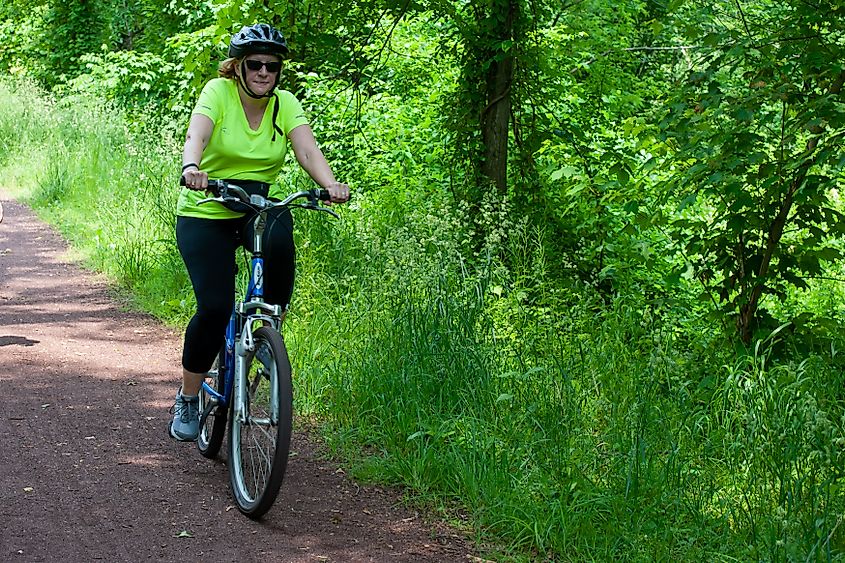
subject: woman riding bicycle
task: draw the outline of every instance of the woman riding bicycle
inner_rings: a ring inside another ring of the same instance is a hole
[[[338,182],[315,140],[300,103],[292,93],[278,88],[283,57],[289,52],[285,40],[279,31],[266,23],[243,27],[231,39],[227,58],[219,66],[219,77],[208,82],[202,90],[190,120],[184,145],[182,175],[185,185],[178,198],[176,232],[177,244],[190,276],[198,307],[186,329],[182,358],[182,384],[176,396],[169,435],[180,441],[196,441],[199,423],[198,391],[220,348],[223,334],[232,310],[236,271],[235,253],[238,247],[252,244],[252,215],[214,202],[198,205],[211,178],[228,180],[250,191],[272,196],[282,193],[273,185],[280,173],[289,141],[298,162],[314,181],[329,192],[332,202],[341,203],[349,199],[349,185]],[[271,211],[263,241],[265,261],[264,281],[266,302],[287,307],[293,288],[295,263],[291,216],[289,211]]]

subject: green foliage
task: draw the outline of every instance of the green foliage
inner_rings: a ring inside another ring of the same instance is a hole
[[[799,2],[771,4],[765,2],[749,7],[750,13],[735,10],[726,21],[722,12],[689,31],[704,44],[661,125],[675,153],[673,163],[679,170],[664,183],[667,200],[677,202],[679,214],[670,227],[709,293],[735,318],[741,340],[750,343],[756,327],[770,331],[758,310],[764,293],[782,297],[788,283],[806,288],[805,276],[819,275],[823,261],[839,260],[841,253],[828,236],[845,232],[843,216],[830,196],[842,171],[842,130],[845,114],[839,101],[845,72],[842,63],[843,7],[828,2],[822,9]]]
[[[212,6],[205,0],[194,0],[175,2],[168,0],[104,0],[103,17],[106,21],[109,32],[108,43],[115,50],[136,50],[155,53],[160,53],[165,49],[167,39],[181,32],[203,28],[211,22]]]
[[[641,161],[662,149],[654,142],[653,107],[663,94],[658,86],[662,62],[644,48],[657,37],[645,23],[651,15],[642,3],[625,3],[610,14],[601,3],[583,2],[560,11],[552,24],[530,35],[525,48],[525,60],[533,62],[519,86],[522,100],[514,115],[515,142],[522,159],[520,184],[515,185],[515,202],[535,223],[551,226],[546,249],[562,277],[590,284],[608,295],[629,290],[640,291],[662,299],[678,289],[664,285],[661,273],[671,268],[673,257],[662,250],[666,247],[666,236],[653,228],[651,213],[655,205],[651,174],[640,170]]]
[[[192,292],[173,240],[176,166],[182,133],[199,88],[215,73],[230,33],[248,22],[269,21],[283,28],[294,51],[282,84],[300,95],[324,153],[355,194],[338,222],[305,213],[297,215],[297,287],[285,331],[295,369],[298,409],[326,423],[328,441],[352,462],[356,476],[409,486],[409,495],[474,528],[481,545],[497,545],[504,560],[839,560],[844,556],[841,446],[843,441],[842,283],[839,193],[842,178],[841,7],[824,2],[816,13],[801,2],[730,4],[624,2],[609,10],[606,2],[302,2],[182,3],[141,0],[119,5],[102,0],[96,18],[103,36],[79,58],[80,67],[48,97],[30,83],[0,84],[0,164],[5,184],[58,224],[94,267],[104,270],[146,309],[180,325],[193,311]],[[491,69],[510,58],[514,65],[507,132],[507,189],[477,191]],[[38,54],[14,34],[20,25],[43,29],[52,5],[13,0],[0,7],[0,63],[18,74],[42,75]],[[718,303],[720,316],[754,312],[760,344],[735,354],[707,303],[695,300],[702,286]],[[789,210],[766,273],[760,274],[775,220],[789,196]],[[293,165],[281,179],[292,188],[314,184]],[[763,314],[748,306],[759,287],[779,299],[757,297]]]
[[[162,110],[162,100],[166,100],[176,88],[178,71],[177,66],[156,55],[131,51],[117,51],[94,55],[86,55],[82,60],[86,71],[69,82],[65,89],[92,99],[100,99],[111,103],[132,115],[149,118]]]
[[[29,39],[36,35],[37,25],[45,10],[45,6],[34,6],[30,8],[30,14],[35,17],[24,18],[21,14],[21,9],[11,3],[0,10],[0,42],[4,47],[0,52],[0,67],[16,75],[33,73],[29,68],[32,62],[29,58],[29,51],[33,42]]]
[[[33,34],[34,38],[31,48],[36,56],[36,76],[45,84],[52,86],[78,74],[81,69],[81,57],[86,54],[98,51],[104,40],[106,32],[100,1],[82,0],[55,0],[48,3],[48,9],[41,25],[36,27]]]
[[[211,78],[217,76],[217,68],[219,61],[225,57],[225,41],[231,33],[212,25],[193,32],[180,33],[170,38],[164,55],[174,61],[178,61],[182,71],[176,78],[174,88],[170,93],[167,103],[174,112],[187,118],[202,87]]]

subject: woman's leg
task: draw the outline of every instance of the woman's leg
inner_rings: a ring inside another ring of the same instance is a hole
[[[217,220],[186,217],[178,217],[176,227],[177,243],[189,274],[197,301],[197,309],[186,329],[182,358],[183,372],[183,394],[190,396],[197,394],[205,373],[211,366],[220,348],[226,325],[231,314],[235,288],[235,252],[238,245],[237,235],[239,220]]]
[[[177,217],[176,232],[178,246],[188,271],[197,301],[197,309],[186,330],[182,358],[182,385],[176,396],[173,411],[174,416],[169,429],[171,437],[183,441],[195,441],[199,433],[199,401],[198,394],[205,373],[210,368],[222,342],[225,328],[232,310],[235,279],[235,252],[237,245],[238,220],[215,220],[184,217]]]

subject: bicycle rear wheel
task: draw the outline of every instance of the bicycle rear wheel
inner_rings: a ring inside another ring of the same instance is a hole
[[[246,397],[244,418],[239,417],[235,408],[229,421],[229,468],[232,491],[239,510],[250,518],[258,519],[271,507],[277,495],[285,474],[291,437],[293,401],[290,364],[282,337],[278,332],[268,327],[259,327],[254,334],[255,352],[246,357]]]
[[[199,407],[201,415],[206,409],[210,410],[201,426],[197,441],[198,450],[204,457],[215,458],[219,452],[224,438],[227,422],[228,406],[216,406],[211,404],[211,398],[202,387],[199,393]],[[208,373],[205,382],[221,395],[224,391],[225,377],[225,361],[226,347],[223,343],[216,359]]]

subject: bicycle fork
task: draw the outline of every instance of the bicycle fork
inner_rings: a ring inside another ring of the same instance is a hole
[[[250,391],[255,391],[249,388],[249,359],[258,352],[252,328],[257,324],[270,326],[274,330],[278,330],[281,307],[256,301],[239,304],[239,312],[254,311],[245,320],[241,334],[235,343],[235,358],[233,404],[233,416],[243,424],[269,425],[275,427],[278,423],[279,416],[278,399],[278,370],[274,361],[270,366],[262,366],[263,373],[256,373],[253,385],[257,386],[261,383],[257,378],[267,377],[269,384],[271,410],[269,419],[255,418],[249,413],[249,399]]]

